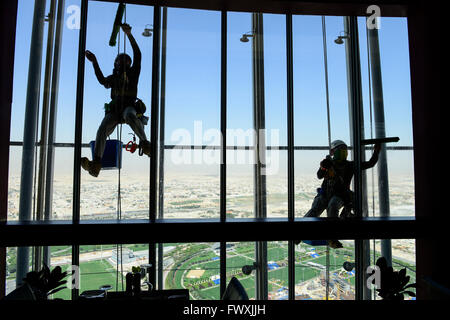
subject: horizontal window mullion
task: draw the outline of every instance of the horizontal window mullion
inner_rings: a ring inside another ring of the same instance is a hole
[[[138,243],[156,242],[160,243],[177,242],[208,242],[225,241],[229,242],[250,241],[277,241],[300,240],[337,239],[400,239],[424,237],[432,235],[439,231],[427,220],[411,218],[380,218],[372,217],[360,219],[338,220],[322,218],[300,218],[290,222],[286,219],[273,218],[259,219],[231,219],[221,223],[219,219],[206,220],[188,219],[161,219],[151,223],[147,220],[118,220],[84,221],[73,225],[70,221],[40,221],[24,222],[12,221],[0,224],[0,246],[25,246],[79,244]]]
[[[164,149],[169,150],[173,149],[208,150],[220,150],[222,146],[216,145],[164,145]],[[308,150],[310,151],[315,150],[329,150],[329,146],[293,146],[294,150]],[[228,150],[254,150],[254,146],[230,146],[230,145],[225,148]],[[411,146],[387,146],[385,150],[412,150],[415,149]],[[55,142],[53,146],[58,148],[62,147],[69,148],[76,146],[74,143]],[[266,150],[287,150],[289,146],[266,146]],[[21,146],[24,144],[20,141],[11,141],[9,146]],[[90,148],[90,145],[87,143],[81,144],[82,148]],[[37,141],[36,146],[40,146],[42,144]],[[366,147],[365,150],[371,150],[371,147]],[[353,150],[351,146],[348,146],[349,150]],[[123,148],[125,148],[127,144],[123,144]]]

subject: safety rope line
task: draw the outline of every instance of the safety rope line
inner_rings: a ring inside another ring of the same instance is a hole
[[[373,116],[372,95],[371,82],[370,59],[370,54],[369,37],[367,29],[366,30],[366,35],[367,57],[368,79],[369,105],[370,127],[370,134],[372,140],[373,138]],[[371,169],[372,183],[371,181],[372,187],[372,216],[375,217],[375,185],[374,178],[375,180],[374,168]],[[374,238],[373,240],[373,263],[375,264],[376,259],[375,240]]]
[[[328,136],[328,142],[330,148],[331,146],[331,130],[330,109],[329,96],[328,75],[328,67],[327,54],[326,35],[326,31],[325,18],[326,17],[322,16],[322,24],[323,42],[324,60],[325,78],[326,98],[327,114]]]
[[[322,27],[323,49],[324,61],[325,77],[326,99],[327,115],[327,119],[328,137],[329,151],[331,148],[331,130],[330,111],[329,98],[328,75],[328,69],[327,52],[326,35],[326,31],[325,16],[322,16]],[[330,246],[327,240],[326,251],[326,300],[329,300],[329,294],[330,272]]]
[[[116,244],[116,290],[118,289],[119,273],[119,254],[120,256],[120,263],[121,287],[122,291],[124,290],[123,271],[123,248],[122,244]],[[122,219],[121,194],[121,176],[122,154],[122,147],[123,146],[119,145],[120,161],[118,169],[118,179],[117,202],[117,219],[120,220]],[[120,124],[116,130],[117,134],[117,140],[122,144],[122,123],[118,123]],[[121,54],[120,53],[120,29],[118,35],[117,55]],[[123,81],[122,94],[122,106],[123,104],[123,96],[125,89],[125,81]],[[126,38],[125,34],[123,38],[124,46],[124,53],[126,53]],[[124,7],[124,12],[125,24],[126,22],[126,4]]]

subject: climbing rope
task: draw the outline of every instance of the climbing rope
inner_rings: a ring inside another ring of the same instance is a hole
[[[370,136],[372,140],[373,138],[373,116],[372,95],[371,82],[370,59],[370,54],[369,37],[367,29],[366,30],[366,35],[367,57],[368,79],[369,104],[370,126]],[[371,184],[372,190],[372,216],[375,217],[375,183],[374,181],[375,177],[374,172],[374,168],[372,168],[371,171],[372,180]],[[373,240],[373,263],[374,265],[376,260],[375,239],[373,239]]]
[[[322,16],[322,27],[323,49],[324,62],[325,76],[326,99],[327,115],[327,119],[328,137],[329,151],[331,147],[331,130],[330,111],[329,98],[328,75],[328,69],[327,52],[326,35],[326,31],[325,16]],[[329,280],[330,274],[330,247],[327,241],[326,250],[326,300],[329,300],[329,286],[330,278]]]
[[[123,249],[122,244],[116,244],[116,291],[118,287],[119,275],[119,254],[120,256],[120,263],[121,287],[122,291],[124,290],[123,271]],[[118,179],[117,202],[117,219],[120,220],[122,219],[121,194],[121,164],[122,166],[121,160],[118,167]],[[121,122],[116,130],[117,136],[118,141],[122,142],[122,124]],[[120,33],[119,29],[118,35],[117,55],[121,54],[120,53],[120,40],[121,42]],[[123,41],[124,53],[126,53],[126,37],[124,34]],[[122,158],[122,146],[120,143],[119,147],[119,151],[120,155],[119,159],[123,159]],[[126,24],[126,5],[124,5],[124,20]],[[125,81],[123,81],[122,92],[122,98],[125,90]],[[126,72],[125,75],[126,78]]]

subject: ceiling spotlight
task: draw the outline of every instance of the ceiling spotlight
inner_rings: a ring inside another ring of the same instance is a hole
[[[343,44],[344,41],[343,40],[341,36],[338,37],[338,38],[333,41],[337,44]]]
[[[245,42],[244,43],[249,41],[248,37],[245,35],[243,35],[240,39],[241,42]]]
[[[142,34],[144,37],[148,37],[152,36],[152,33],[153,29],[151,28],[146,27],[148,26],[152,26],[147,24],[145,27],[145,28]]]
[[[249,33],[245,33],[245,35],[244,33],[240,39],[241,42],[245,42],[243,43],[249,42],[249,38],[248,40],[249,37],[253,37],[253,34]]]
[[[349,36],[347,35],[340,35],[333,41],[337,44],[342,44],[344,43],[343,39],[349,39]]]

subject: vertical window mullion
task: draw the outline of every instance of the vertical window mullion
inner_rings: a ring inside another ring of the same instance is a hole
[[[265,132],[264,79],[264,57],[263,34],[263,13],[252,13],[252,27],[253,35],[252,50],[253,72],[253,105],[254,111],[255,149],[254,181],[255,185],[255,212],[256,218],[266,218],[266,185],[265,172],[263,172],[263,167],[265,170],[265,155],[266,151]],[[256,262],[258,266],[256,270],[256,284],[255,282],[256,298],[259,300],[266,300],[268,295],[267,260],[267,241],[257,241],[255,245],[255,254]]]
[[[220,150],[221,154],[220,173],[220,221],[224,223],[226,222],[226,167],[227,163],[226,158],[226,150],[227,143],[226,139],[227,119],[227,101],[226,97],[227,91],[227,11],[222,9],[221,16],[221,148]],[[225,292],[226,288],[226,242],[222,241],[220,244],[220,296],[222,297]]]
[[[158,183],[157,179],[158,155],[157,141],[158,137],[159,105],[160,75],[160,53],[161,45],[160,41],[161,37],[161,7],[157,5],[154,8],[153,26],[154,25],[152,56],[152,76],[151,99],[151,147],[150,168],[149,212],[149,222],[154,223],[156,219],[157,205],[157,191]],[[156,283],[156,245],[154,242],[149,244],[149,263],[152,265],[149,273],[149,283]]]
[[[159,154],[159,174],[158,185],[159,191],[158,198],[159,196],[158,207],[158,219],[164,219],[164,182],[165,178],[164,171],[165,141],[165,109],[166,75],[166,63],[167,41],[167,7],[162,7],[162,22],[161,57],[161,74],[160,119]],[[158,243],[158,256],[157,273],[158,289],[162,290],[164,286],[163,279],[163,270],[164,248],[163,243]]]
[[[294,128],[293,81],[293,41],[292,18],[292,14],[286,14],[286,53],[287,75],[287,134],[288,144],[287,148],[288,158],[288,221],[293,223],[295,215],[295,202],[294,167]],[[293,241],[288,241],[288,278],[289,300],[295,300],[295,247]]]
[[[74,161],[73,184],[73,207],[72,220],[73,224],[78,224],[80,220],[80,196],[81,174],[81,165],[82,129],[83,109],[84,87],[85,60],[86,40],[87,22],[88,4],[88,0],[83,0],[81,3],[80,24],[79,43],[78,59],[77,82],[76,110],[75,131]],[[72,245],[72,265],[79,266],[79,245]],[[72,290],[72,300],[78,298],[79,292],[78,288],[74,287]]]
[[[349,17],[344,17],[344,30],[349,36],[346,47],[348,78],[351,136],[353,149],[354,173],[354,208],[355,212],[358,217],[363,217],[364,213],[363,180],[364,182],[361,165],[364,156],[361,144],[363,133],[363,118],[361,76],[361,71],[359,53],[358,28],[356,15]],[[370,248],[366,240],[359,239],[355,241],[355,268],[356,272],[355,291],[355,296],[356,300],[370,299],[370,293],[365,284],[366,275],[365,270],[369,263],[370,257],[367,253]]]

